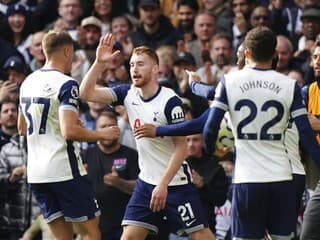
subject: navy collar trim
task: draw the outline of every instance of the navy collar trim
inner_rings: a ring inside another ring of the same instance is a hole
[[[151,101],[158,96],[160,92],[162,87],[161,87],[159,84],[158,89],[155,95],[147,99],[145,99],[140,96],[140,99],[144,102],[150,102]]]
[[[264,68],[252,67],[252,69],[260,71],[268,71],[273,69],[270,68]]]

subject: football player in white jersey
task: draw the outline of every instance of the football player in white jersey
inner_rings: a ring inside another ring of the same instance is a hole
[[[127,207],[123,221],[124,231],[121,239],[145,239],[148,234],[157,234],[159,222],[166,216],[173,231],[181,234],[186,233],[196,240],[215,239],[202,212],[199,197],[192,183],[189,167],[184,160],[186,156],[186,141],[184,137],[161,137],[153,139],[143,138],[136,139],[139,156],[139,164],[140,172],[134,192]],[[134,49],[130,62],[130,73],[133,84],[127,84],[112,88],[102,88],[96,86],[97,76],[103,71],[106,62],[110,60],[114,41],[112,35],[108,34],[101,40],[97,50],[97,58],[82,82],[80,88],[80,96],[86,100],[106,103],[122,104],[126,107],[131,127],[134,129],[145,123],[152,123],[156,125],[172,124],[184,121],[184,115],[181,99],[170,89],[159,86],[157,78],[159,59],[155,52],[149,48],[142,46]]]
[[[224,115],[225,111],[229,111],[235,136],[236,156],[234,175],[234,189],[232,203],[232,233],[234,239],[262,239],[267,231],[273,239],[291,239],[293,230],[296,220],[295,214],[296,200],[292,182],[292,169],[284,141],[284,134],[287,128],[290,116],[295,123],[299,132],[301,143],[320,166],[320,150],[307,118],[306,111],[301,95],[301,91],[295,81],[282,74],[277,73],[271,69],[272,61],[275,53],[276,37],[272,31],[265,27],[258,27],[248,33],[245,41],[246,49],[245,53],[249,66],[234,74],[227,74],[218,86],[204,130],[204,135],[207,151],[212,151],[219,127],[220,122]]]
[[[73,55],[73,41],[67,32],[50,31],[44,37],[42,44],[46,58],[46,62],[42,69],[36,71],[28,76],[21,86],[18,124],[19,134],[27,135],[28,153],[27,178],[44,216],[53,234],[56,239],[73,239],[72,221],[78,225],[81,234],[85,239],[100,240],[100,233],[98,227],[99,210],[94,195],[93,189],[86,177],[86,172],[83,166],[75,141],[91,141],[116,139],[119,135],[119,128],[109,128],[104,131],[91,131],[84,129],[79,120],[78,110],[79,100],[78,96],[79,88],[77,82],[66,74],[70,72]]]

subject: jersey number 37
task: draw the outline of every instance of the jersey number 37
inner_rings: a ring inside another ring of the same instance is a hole
[[[21,104],[25,104],[24,111],[25,116],[27,117],[29,122],[28,131],[28,135],[30,135],[35,131],[34,126],[34,121],[31,114],[28,111],[31,105],[35,104],[42,105],[43,105],[43,109],[41,115],[40,126],[38,132],[38,134],[45,134],[46,132],[46,127],[47,119],[49,111],[50,104],[50,100],[49,98],[37,97],[32,98],[28,97],[23,97],[21,100]]]

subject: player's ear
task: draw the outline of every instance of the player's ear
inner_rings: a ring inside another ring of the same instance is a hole
[[[64,47],[63,52],[66,57],[69,57],[71,53],[72,55],[73,53],[73,49],[69,47],[65,46],[67,47]]]
[[[159,65],[155,64],[152,69],[152,71],[154,74],[158,74],[159,70]]]
[[[246,49],[245,51],[244,49],[244,54],[246,59],[250,59],[249,58],[251,59],[251,55],[250,51]]]

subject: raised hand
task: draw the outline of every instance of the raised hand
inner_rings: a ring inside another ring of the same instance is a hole
[[[200,77],[197,73],[193,71],[185,70],[188,75],[188,81],[190,85],[192,81],[194,81],[200,83],[201,81]]]
[[[138,139],[144,137],[148,137],[152,138],[156,137],[156,129],[155,125],[151,124],[144,124],[134,130],[134,136],[138,138]]]
[[[10,81],[5,81],[1,84],[0,91],[0,102],[1,102],[10,95],[10,92],[17,90],[17,84]]]
[[[116,57],[116,56],[120,54],[120,51],[118,50],[114,52],[113,51],[114,42],[114,38],[112,34],[110,33],[108,34],[107,34],[103,37],[100,40],[96,53],[96,60],[100,63],[105,63]]]

